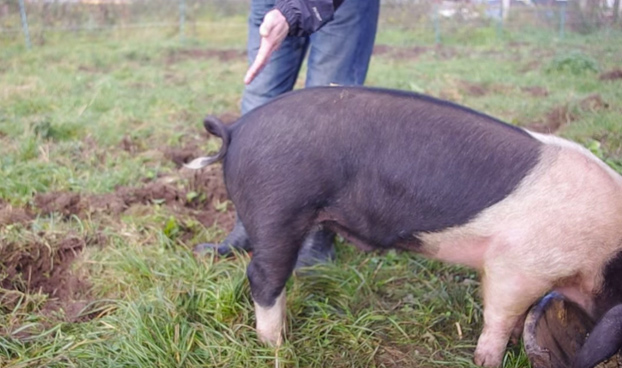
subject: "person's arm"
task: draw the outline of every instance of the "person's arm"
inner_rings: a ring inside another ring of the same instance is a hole
[[[318,30],[332,18],[335,10],[339,7],[344,0],[277,0],[275,8],[266,14],[259,30],[261,37],[260,47],[253,63],[249,68],[244,78],[244,83],[249,84],[267,63],[272,53],[279,48],[284,39],[289,35],[300,36],[310,34]]]

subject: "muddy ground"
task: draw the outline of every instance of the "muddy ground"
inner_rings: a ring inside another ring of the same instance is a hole
[[[99,194],[72,192],[57,192],[41,193],[34,196],[30,204],[23,207],[15,207],[0,199],[0,228],[10,226],[29,226],[38,217],[55,214],[66,220],[73,216],[84,219],[102,216],[118,221],[123,213],[132,213],[135,207],[157,205],[180,220],[182,230],[178,237],[178,241],[184,242],[194,237],[196,229],[182,226],[186,220],[198,221],[207,228],[217,224],[228,232],[233,227],[234,217],[232,206],[228,206],[226,210],[218,209],[216,205],[228,200],[220,166],[213,165],[201,170],[190,170],[182,167],[183,163],[205,154],[203,150],[205,139],[201,142],[188,140],[183,147],[168,147],[162,149],[163,156],[175,164],[177,169],[165,176],[133,186],[119,186],[113,193]],[[98,306],[92,303],[89,282],[72,266],[87,246],[105,246],[108,240],[102,232],[89,235],[42,233],[24,241],[3,243],[0,249],[0,307],[9,312],[19,306],[47,317],[52,316],[68,322],[79,322],[91,319],[99,315]],[[141,148],[127,136],[119,144],[121,149],[134,153]],[[235,120],[236,115],[230,114],[220,118],[228,122]],[[24,306],[24,300],[31,304]]]
[[[536,132],[551,134],[555,133],[565,126],[579,119],[581,112],[601,110],[609,108],[609,104],[605,101],[603,99],[600,94],[592,94],[582,99],[555,107],[548,111],[544,117],[536,121],[526,124],[525,127]]]
[[[246,51],[241,49],[185,49],[181,50],[171,50],[166,56],[165,62],[168,65],[191,59],[216,59],[222,62],[227,62],[246,59]]]
[[[622,79],[622,69],[615,69],[610,71],[602,73],[599,77],[600,80],[606,81],[610,81]]]

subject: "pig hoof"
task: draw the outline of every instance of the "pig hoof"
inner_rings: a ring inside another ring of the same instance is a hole
[[[476,365],[489,368],[496,368],[501,366],[502,362],[502,356],[495,352],[489,352],[478,350],[475,351],[474,361]]]
[[[266,345],[273,347],[277,347],[281,346],[282,342],[282,335],[280,331],[275,332],[274,330],[270,331],[263,331],[259,330],[257,331],[260,342]]]

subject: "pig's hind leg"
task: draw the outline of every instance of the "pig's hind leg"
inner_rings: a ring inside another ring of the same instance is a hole
[[[297,221],[269,221],[259,226],[249,226],[249,233],[253,249],[252,259],[247,269],[247,273],[255,306],[257,330],[258,336],[261,341],[276,346],[280,345],[285,326],[286,306],[285,285],[292,273],[303,241],[309,230],[310,221],[300,221],[299,217]],[[301,225],[296,226],[296,222]]]

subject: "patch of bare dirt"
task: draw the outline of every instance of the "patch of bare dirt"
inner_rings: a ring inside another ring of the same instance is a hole
[[[387,45],[383,44],[375,44],[373,48],[372,56],[373,55],[384,55],[390,52],[394,47],[392,46]]]
[[[9,204],[5,202],[0,199],[0,227],[7,226],[7,225],[25,223],[29,222],[33,217],[32,213],[26,209],[22,208],[15,208]]]
[[[78,215],[82,210],[81,198],[80,194],[71,192],[50,192],[36,195],[33,200],[36,208],[43,214],[58,213],[65,216]]]
[[[228,198],[224,184],[220,165],[213,165],[200,170],[192,170],[181,167],[183,164],[206,154],[205,149],[208,135],[203,131],[186,135],[181,138],[182,147],[165,147],[160,149],[165,157],[177,165],[178,171],[154,180],[148,180],[136,186],[120,186],[111,193],[98,194],[71,192],[51,192],[38,194],[33,197],[32,204],[23,208],[15,208],[4,201],[0,201],[0,227],[17,223],[28,223],[37,215],[58,214],[65,218],[73,216],[83,217],[101,214],[115,216],[123,213],[133,206],[157,204],[168,208],[174,213],[195,218],[204,225],[209,227],[216,223],[227,228],[232,228],[234,217],[232,209],[224,205]],[[134,153],[142,148],[129,137],[125,137],[120,144],[121,149]],[[237,114],[227,113],[218,117],[228,124],[238,118]]]
[[[394,53],[393,57],[397,59],[408,60],[416,59],[417,58],[423,54],[429,51],[428,48],[424,47],[414,47],[412,48],[408,48],[399,50]]]
[[[199,135],[195,134],[188,134],[181,137],[181,147],[166,147],[161,150],[166,158],[170,160],[179,168],[185,163],[187,163],[196,158],[202,156],[206,156],[205,148],[207,144],[207,140],[211,138],[218,139],[210,135],[203,129],[201,129]],[[233,112],[226,112],[216,117],[225,124],[229,125],[237,121],[240,117],[239,113]]]
[[[166,147],[163,151],[165,157],[170,160],[179,168],[184,164],[189,162],[198,157],[206,155],[203,151],[201,151],[199,147],[185,147],[181,148],[175,147]]]
[[[0,327],[0,334],[10,334],[18,338],[26,338],[41,327],[46,328],[50,323],[65,322],[85,322],[107,313],[102,302],[94,302],[90,290],[91,285],[81,269],[74,269],[73,265],[87,246],[103,246],[107,238],[100,234],[82,237],[72,234],[50,234],[40,233],[36,239],[17,242],[13,241],[0,244],[0,308],[8,312],[18,309],[28,313],[44,317],[42,326],[37,325],[14,334],[15,329],[23,326],[9,324]]]
[[[393,59],[402,60],[412,60],[416,59],[423,54],[431,50],[429,47],[418,46],[412,47],[397,47],[383,44],[379,44],[374,46],[373,55],[381,56],[380,55],[389,57]]]
[[[487,87],[483,86],[483,85],[466,81],[460,81],[459,85],[462,92],[468,95],[476,97],[480,97],[485,95],[489,92]]]
[[[215,222],[226,228],[232,228],[234,213],[230,210],[217,210],[227,199],[227,194],[219,165],[213,165],[200,170],[181,169],[178,176],[167,176],[159,178],[155,181],[134,187],[126,186],[118,187],[113,193],[99,194],[83,194],[71,192],[55,192],[39,194],[34,197],[34,208],[21,210],[26,213],[30,211],[43,215],[58,213],[65,217],[74,215],[83,216],[101,213],[111,215],[119,215],[135,205],[146,205],[157,204],[170,207],[176,213],[194,217],[205,226],[212,226]],[[189,152],[184,153],[184,158],[198,158],[197,152]],[[174,151],[178,155],[170,159],[181,160],[179,151]],[[24,217],[24,221],[30,220],[32,216]],[[12,213],[18,213],[14,209]]]
[[[213,165],[200,170],[181,168],[176,172],[136,186],[119,186],[113,193],[98,194],[57,191],[35,195],[30,206],[16,208],[0,199],[0,226],[17,223],[30,223],[36,215],[59,214],[65,218],[73,216],[90,217],[102,215],[115,217],[124,213],[134,213],[141,208],[150,213],[154,204],[164,207],[166,211],[180,220],[178,237],[182,242],[191,240],[197,231],[186,219],[198,222],[207,227],[217,224],[229,232],[233,227],[235,216],[232,206],[227,205],[228,196],[224,184],[220,165]],[[106,236],[99,232],[84,238],[73,235],[50,235],[40,234],[38,238],[28,243],[0,243],[0,308],[11,310],[21,303],[26,294],[30,300],[36,299],[44,302],[30,302],[29,309],[45,316],[52,316],[71,322],[79,322],[93,318],[99,313],[94,310],[88,294],[89,282],[73,272],[71,266],[86,246],[104,246],[107,242]],[[180,149],[166,149],[168,159],[179,164],[205,154],[196,139],[196,145]],[[132,144],[126,142],[128,149],[133,151]],[[6,327],[4,331],[10,331],[10,327]]]
[[[408,368],[406,367],[418,368],[422,367],[420,361],[414,357],[419,355],[424,356],[429,356],[429,350],[417,346],[407,345],[395,345],[383,344],[374,358],[377,366],[389,368]]]
[[[246,53],[244,50],[236,49],[185,49],[183,50],[175,50],[169,52],[166,58],[166,63],[170,65],[188,59],[217,59],[222,62],[237,61],[235,60],[242,61],[246,59]]]
[[[444,60],[453,59],[460,56],[461,55],[458,49],[455,48],[442,45],[439,45],[434,48],[435,54],[436,57]]]
[[[90,284],[83,277],[73,272],[71,266],[74,261],[81,253],[87,244],[86,240],[73,235],[57,236],[51,235],[29,244],[5,243],[0,249],[0,276],[0,308],[11,311],[22,300],[22,294],[44,294],[49,297],[41,309],[50,311],[61,309],[71,308],[75,302],[88,303]]]
[[[84,65],[80,65],[78,68],[78,71],[95,74],[98,73],[104,73],[108,71],[107,69],[98,69],[97,67],[93,66]]]
[[[580,111],[595,111],[608,108],[609,106],[602,98],[600,94],[593,94],[576,102],[555,107],[548,112],[544,118],[530,124],[526,125],[526,128],[536,132],[547,133],[554,133],[565,125],[577,120],[580,116]]]
[[[622,69],[616,69],[606,72],[602,73],[599,77],[600,80],[607,81],[622,79]]]
[[[153,211],[153,204],[161,206],[173,216],[180,219],[177,238],[184,242],[194,238],[197,229],[187,219],[198,222],[207,227],[217,224],[229,232],[233,227],[235,216],[232,206],[227,205],[228,196],[224,184],[220,165],[213,165],[200,170],[180,169],[172,174],[133,186],[120,186],[111,193],[99,194],[56,191],[35,195],[30,205],[23,208],[16,208],[0,199],[0,226],[18,223],[29,223],[38,215],[59,214],[66,218],[73,216],[83,217],[110,216],[114,217],[124,213],[135,213],[142,210],[149,214]],[[87,246],[105,246],[108,238],[102,233],[95,233],[83,238],[72,234],[39,234],[33,241],[0,242],[0,308],[10,311],[18,307],[44,317],[48,320],[75,322],[88,321],[104,313],[102,307],[93,302],[89,294],[90,285],[82,270],[72,270],[72,265]],[[205,137],[202,133],[186,140],[197,144],[181,149],[165,149],[168,158],[179,164],[205,154],[202,148]],[[130,152],[136,149],[130,138],[121,143]],[[0,328],[0,334],[9,333],[20,326],[6,326]],[[18,333],[17,338],[27,337],[32,331]],[[234,116],[220,118],[225,121],[236,120]]]
[[[530,43],[518,41],[512,41],[508,43],[507,42],[507,47],[508,46],[511,48],[519,48],[530,45],[528,44]]]
[[[589,110],[594,111],[608,108],[610,106],[602,98],[600,94],[593,94],[583,99],[579,102],[579,106],[581,110]]]
[[[132,137],[131,137],[127,135],[125,136],[124,136],[119,144],[119,148],[120,148],[124,151],[133,154],[143,150],[139,143],[135,141]]]
[[[518,70],[518,72],[524,74],[537,69],[540,67],[541,63],[541,61],[537,60],[532,60],[527,63]]]
[[[490,84],[488,83],[484,84],[472,82],[464,80],[452,80],[447,83],[448,87],[441,92],[441,98],[447,99],[452,101],[461,102],[464,96],[481,97],[492,93],[503,94],[513,90],[513,86],[501,84]]]
[[[226,112],[218,116],[218,117],[222,122],[226,124],[230,124],[234,122],[240,118],[240,114],[235,112]]]
[[[46,239],[50,242],[56,243],[54,247],[43,242],[35,242],[26,247],[22,244],[8,243],[0,251],[0,260],[3,271],[3,278],[0,282],[2,289],[15,290],[26,293],[35,293],[39,291],[59,299],[67,299],[78,290],[83,282],[79,279],[70,276],[70,266],[74,259],[81,253],[85,246],[84,240],[74,236],[58,239]]]
[[[549,91],[546,88],[538,86],[529,86],[527,87],[523,87],[522,86],[521,91],[529,94],[534,97],[546,97],[549,95]]]

